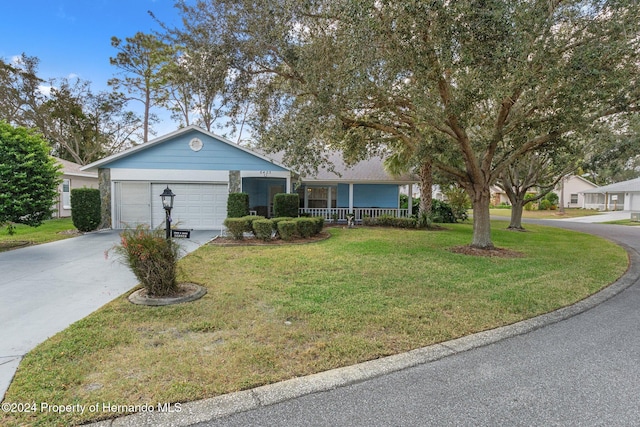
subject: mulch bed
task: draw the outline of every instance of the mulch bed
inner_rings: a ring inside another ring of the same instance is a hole
[[[521,258],[525,256],[523,253],[516,251],[503,248],[486,249],[482,249],[476,248],[469,246],[457,246],[449,249],[449,251],[454,253],[467,255],[474,256],[491,257],[508,258]]]
[[[330,234],[326,232],[322,232],[317,235],[309,238],[297,238],[287,241],[280,239],[273,239],[269,241],[263,241],[252,236],[250,237],[246,237],[242,240],[236,240],[231,237],[220,236],[209,242],[210,245],[223,246],[272,246],[296,244],[303,244],[312,243],[324,240],[330,237]]]

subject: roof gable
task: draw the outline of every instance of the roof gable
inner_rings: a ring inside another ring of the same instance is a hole
[[[151,141],[85,166],[82,170],[91,170],[99,168],[156,169],[189,170],[246,170],[287,171],[287,168],[259,154],[216,135],[210,133],[201,128],[194,126],[190,126]],[[201,148],[192,149],[190,142],[196,138],[202,142]]]

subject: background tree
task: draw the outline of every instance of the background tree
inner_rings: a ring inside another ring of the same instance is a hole
[[[151,129],[151,125],[156,119],[151,110],[155,106],[162,106],[167,104],[167,83],[165,70],[173,55],[173,49],[154,35],[138,32],[132,37],[127,37],[124,42],[115,36],[111,38],[111,45],[119,51],[116,56],[110,58],[110,63],[120,69],[121,78],[116,76],[107,82],[117,91],[124,89],[128,95],[126,99],[140,102],[143,106],[143,142],[147,142]]]
[[[165,70],[167,82],[168,98],[167,105],[172,112],[172,116],[185,126],[196,124],[211,132],[216,121],[225,115],[224,102],[221,95],[224,91],[227,69],[220,55],[214,54],[211,47],[203,47],[198,51],[190,51],[178,50],[172,62],[166,66]]]
[[[78,79],[70,80],[65,78],[54,81],[49,98],[40,109],[40,115],[43,116],[41,130],[44,135],[53,145],[53,153],[58,157],[84,165],[135,145],[135,140],[142,129],[142,122],[136,114],[126,110],[126,101],[123,95],[113,92],[101,92],[95,93],[91,90],[89,82]]]
[[[180,1],[185,24],[184,33],[196,32],[215,23],[222,31],[215,43],[224,43],[233,67],[232,93],[253,103],[251,127],[262,145],[274,151],[286,151],[285,162],[312,168],[324,162],[327,147],[343,149],[347,160],[353,161],[401,144],[411,148],[426,143],[436,166],[456,180],[469,194],[474,208],[473,247],[492,248],[489,212],[490,188],[512,163],[543,146],[553,149],[567,134],[589,128],[595,121],[626,111],[637,111],[640,92],[638,81],[639,24],[640,4],[635,1],[553,1],[545,2],[489,0],[391,2],[386,0],[297,2],[256,0],[219,0],[212,2],[198,2],[193,8]]]
[[[42,119],[39,114],[40,107],[47,99],[41,87],[46,82],[37,76],[39,61],[37,57],[28,56],[23,53],[15,63],[11,64],[0,60],[0,119],[16,125],[28,127],[37,127],[42,125]]]
[[[20,223],[31,226],[38,226],[45,220],[51,218],[52,207],[57,195],[57,186],[60,181],[58,167],[53,159],[49,155],[49,148],[45,140],[39,135],[22,127],[14,127],[4,121],[0,121],[0,157],[3,161],[0,165],[0,224],[8,225],[10,233],[14,232],[13,223]]]
[[[75,78],[62,78],[45,81],[37,76],[38,58],[23,55],[14,66],[0,60],[0,120],[4,120],[14,125],[37,129],[49,142],[52,147],[52,154],[67,160],[82,164],[86,164],[129,147],[141,138],[142,122],[136,114],[126,109],[126,100],[121,93],[101,91],[96,93],[92,90],[90,82]]]
[[[522,220],[522,215],[525,203],[534,202],[543,198],[556,187],[560,180],[577,169],[577,161],[575,153],[563,153],[559,148],[554,152],[530,152],[508,166],[500,176],[496,184],[500,188],[504,190],[512,206],[510,223],[507,229],[523,231]]]
[[[587,136],[589,149],[586,153],[582,170],[588,174],[590,180],[599,185],[604,185],[636,178],[640,176],[640,117],[636,115],[619,115],[594,127],[593,131]]]

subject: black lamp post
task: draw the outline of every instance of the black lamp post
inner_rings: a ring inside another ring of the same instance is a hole
[[[166,231],[166,240],[170,239],[170,224],[171,220],[170,216],[173,205],[175,194],[172,193],[171,189],[167,186],[163,192],[160,196],[162,200],[163,207],[165,211],[166,217],[166,225],[165,223]]]

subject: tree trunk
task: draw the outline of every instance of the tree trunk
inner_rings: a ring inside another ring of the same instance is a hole
[[[512,202],[511,217],[510,224],[507,229],[514,230],[522,231],[525,229],[522,225],[522,217],[524,204],[524,200],[519,200]]]
[[[422,162],[419,173],[420,183],[420,195],[419,216],[422,216],[423,214],[430,215],[432,203],[432,188],[433,182],[432,163],[430,159],[427,159]],[[412,198],[409,194],[409,206],[412,206]]]
[[[472,247],[480,249],[495,249],[491,239],[491,229],[489,208],[491,199],[490,192],[490,187],[487,185],[475,190],[471,193],[473,209],[473,238],[471,246]]]

